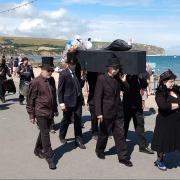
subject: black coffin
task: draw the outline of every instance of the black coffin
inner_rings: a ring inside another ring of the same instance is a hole
[[[118,51],[98,50],[79,50],[77,53],[76,58],[77,56],[78,61],[81,65],[81,68],[87,70],[87,71],[104,73],[105,72],[107,68],[106,67],[108,60],[112,55],[113,54],[115,54],[118,58],[122,67],[123,71],[123,73],[131,74],[135,74],[144,73],[146,70],[146,52],[144,51],[138,51],[134,50],[126,51]]]

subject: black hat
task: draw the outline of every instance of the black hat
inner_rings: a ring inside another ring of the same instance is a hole
[[[76,64],[77,62],[77,55],[76,57],[77,53],[78,52],[68,52],[67,55],[67,61],[65,62],[72,64]]]
[[[42,57],[42,65],[40,67],[48,69],[52,69],[53,71],[54,67],[54,62],[53,64],[54,58],[52,57]]]
[[[107,63],[106,67],[120,67],[120,63],[118,59],[114,54],[112,57],[108,59],[108,65]]]
[[[161,74],[160,77],[159,81],[160,83],[164,81],[172,79],[176,79],[177,77],[169,68],[168,70]]]
[[[26,61],[30,60],[26,57],[23,57],[21,61],[21,62],[25,62],[23,61],[28,60]]]

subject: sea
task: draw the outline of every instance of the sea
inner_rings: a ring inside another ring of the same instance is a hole
[[[150,64],[154,70],[155,74],[159,75],[163,72],[169,69],[170,69],[174,72],[173,73],[177,75],[177,79],[180,80],[180,56],[147,56],[146,58],[146,62]]]
[[[152,67],[155,73],[155,74],[159,75],[163,72],[169,69],[170,69],[177,75],[177,79],[180,80],[180,55],[178,56],[147,56],[146,58],[146,62],[150,64]],[[30,55],[29,58],[30,59],[36,62],[41,62],[41,56],[36,56]],[[61,56],[57,56],[55,57],[54,58],[55,62],[60,62]]]

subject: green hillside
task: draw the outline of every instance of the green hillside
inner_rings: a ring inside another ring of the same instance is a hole
[[[48,54],[53,55],[57,55],[61,54],[64,49],[65,49],[66,41],[67,40],[59,39],[39,38],[23,37],[22,37],[0,37],[0,54],[11,55],[15,55],[22,54],[27,55],[25,54],[40,55],[44,55]],[[162,48],[155,46],[143,44],[133,44],[133,49],[147,51],[148,55],[165,54],[165,50]],[[93,48],[101,48],[106,47],[111,43],[109,42],[93,42]]]

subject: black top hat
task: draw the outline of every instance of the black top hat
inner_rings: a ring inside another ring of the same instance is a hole
[[[53,69],[54,67],[54,62],[53,64],[54,58],[52,57],[42,57],[42,65],[39,66],[45,68],[49,69]]]
[[[120,63],[118,59],[114,54],[112,57],[108,59],[108,65],[107,63],[106,67],[119,67],[120,69]]]
[[[176,79],[177,77],[169,68],[168,70],[161,74],[160,77],[159,82],[162,83],[164,81],[172,79]]]
[[[77,62],[77,55],[76,57],[77,53],[78,52],[68,52],[67,55],[67,61],[65,62],[72,64],[76,64]]]

